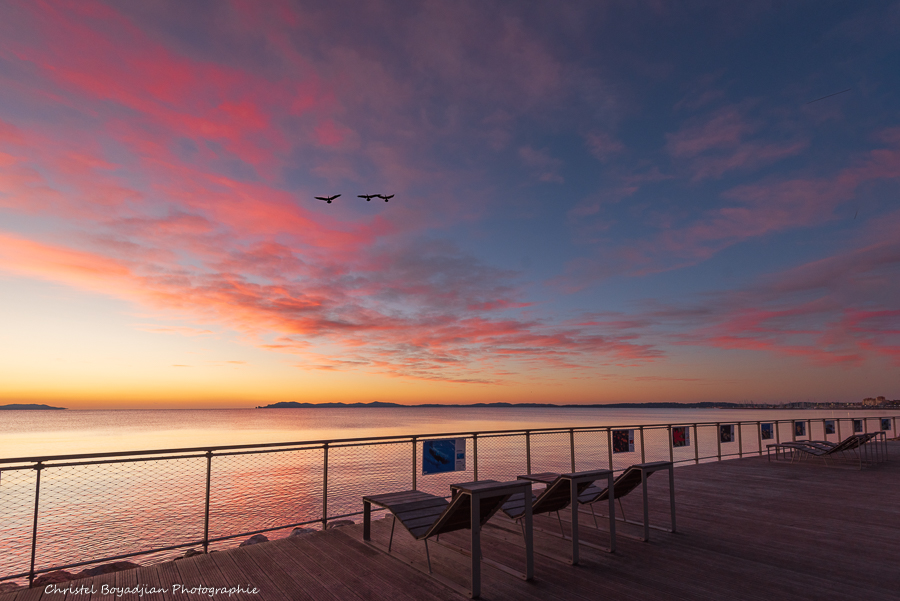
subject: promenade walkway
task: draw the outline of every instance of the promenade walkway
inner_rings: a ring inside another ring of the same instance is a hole
[[[819,462],[792,464],[756,457],[676,468],[677,535],[653,530],[648,544],[621,535],[640,534],[640,527],[619,523],[618,553],[610,554],[584,546],[579,567],[567,565],[571,543],[552,534],[560,529],[555,516],[537,516],[535,524],[543,530],[535,532],[535,582],[527,583],[485,564],[483,570],[483,600],[705,599],[839,599],[894,600],[900,597],[900,570],[896,570],[900,538],[900,442],[888,442],[891,462],[867,469],[830,468]],[[291,599],[328,600],[457,600],[465,598],[408,564],[425,567],[424,546],[397,528],[393,558],[362,542],[362,525],[355,525],[68,583],[94,593],[65,595],[34,588],[0,595],[0,601],[114,600],[118,599],[167,600],[232,599],[263,601]],[[482,534],[483,555],[520,570],[523,555],[521,537],[515,524],[496,516]],[[468,586],[468,558],[438,544],[429,544],[434,571],[462,587]],[[651,521],[666,525],[668,518],[667,478],[651,478]],[[114,589],[104,593],[103,587],[167,588],[169,593],[116,596]],[[589,514],[582,514],[583,539],[605,545],[609,536],[583,527],[594,523]],[[390,519],[373,523],[373,539],[386,543],[390,528]],[[640,494],[633,494],[624,500],[627,517],[640,516]],[[258,592],[206,594],[192,587],[237,587]],[[468,547],[466,532],[441,537],[441,541]]]

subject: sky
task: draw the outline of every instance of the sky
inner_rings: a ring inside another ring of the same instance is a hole
[[[900,397],[900,11],[898,2],[576,2],[556,3],[327,1],[63,2],[4,0],[0,6],[0,403],[34,402],[77,408],[247,407],[277,402],[522,403],[858,401],[867,396]],[[359,198],[363,194],[395,195],[389,202]],[[342,194],[329,205],[314,197]]]

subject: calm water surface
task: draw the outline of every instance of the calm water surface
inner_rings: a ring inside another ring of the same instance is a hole
[[[0,458],[100,452],[283,442],[396,435],[429,434],[534,428],[625,425],[839,417],[888,416],[897,412],[879,411],[828,411],[568,408],[493,408],[411,407],[403,408],[169,410],[0,411]]]

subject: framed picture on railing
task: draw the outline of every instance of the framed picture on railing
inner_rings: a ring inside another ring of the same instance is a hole
[[[892,429],[891,426],[891,418],[881,418],[881,430],[883,431],[887,431]]]
[[[423,441],[422,464],[422,475],[461,471],[466,471],[466,438],[440,439]]]
[[[720,425],[719,432],[720,442],[724,443],[735,442],[735,432],[733,423],[728,425]]]
[[[831,434],[835,434],[836,432],[835,424],[835,420],[825,420],[824,425],[825,433],[826,435]]]
[[[622,429],[620,430],[612,430],[612,449],[614,453],[634,452],[634,429]]]
[[[774,423],[760,423],[760,435],[761,439],[765,440],[769,440],[774,438]]]
[[[806,436],[806,425],[807,427],[806,421],[794,421],[793,426],[794,424],[794,436]]]
[[[853,425],[853,429],[854,433],[862,433],[863,431],[863,423],[861,419],[853,419],[852,421]]]
[[[690,446],[690,432],[688,426],[672,427],[672,447],[686,447]]]

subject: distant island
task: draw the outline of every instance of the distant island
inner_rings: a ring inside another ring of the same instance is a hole
[[[900,408],[900,400],[888,400],[882,397],[864,399],[864,402],[805,402],[771,403],[695,402],[691,403],[663,402],[593,404],[512,403],[504,402],[463,404],[422,404],[406,405],[398,403],[376,401],[368,403],[345,403],[337,402],[319,403],[297,402],[281,402],[255,408],[260,409],[307,408],[394,408],[413,407],[417,408],[442,407],[471,408],[475,407],[500,408],[587,408],[676,409],[781,409],[785,410],[806,409],[826,410],[849,409]]]
[[[0,405],[0,410],[64,410],[67,408],[49,406],[44,404],[8,404],[6,405]]]
[[[600,404],[565,404],[535,403],[511,403],[503,402],[463,404],[427,404],[405,405],[397,403],[375,401],[370,403],[343,403],[339,402],[319,403],[279,402],[264,406],[255,407],[261,409],[273,408],[277,409],[288,408],[362,408],[433,407],[463,407],[467,408],[476,407],[503,408],[654,408],[658,409],[677,408],[695,409],[700,408],[737,408],[745,406],[737,403],[707,402],[687,403],[665,402]]]

